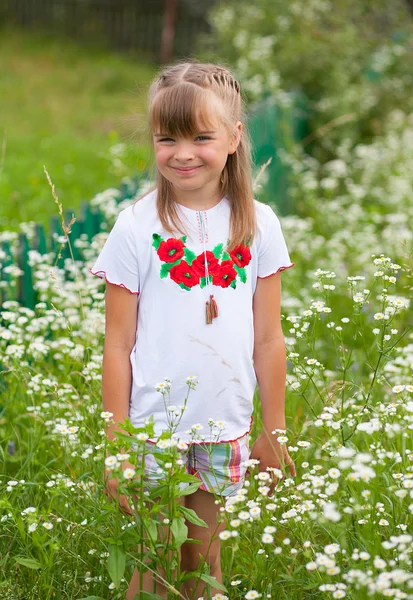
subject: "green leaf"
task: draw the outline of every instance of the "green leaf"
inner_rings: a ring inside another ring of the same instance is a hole
[[[153,237],[153,239],[152,246],[157,250],[158,250],[160,245],[163,240],[163,238],[158,234],[154,233],[152,237]]]
[[[174,266],[180,263],[180,260],[178,260],[171,263],[163,263],[160,270],[160,277],[163,278],[167,277],[169,273],[169,272],[172,268]]]
[[[181,489],[180,494],[184,496],[189,495],[196,491],[202,483],[200,480],[199,483],[193,483],[188,486],[182,490]]]
[[[16,557],[15,556],[15,561],[19,564],[28,568],[33,569],[38,569],[42,568],[41,563],[40,563],[36,560],[32,558],[20,556]]]
[[[164,597],[162,597],[156,593],[144,591],[138,591],[134,598],[134,600],[163,600]]]
[[[189,482],[187,483],[199,482],[199,479],[194,475],[192,475],[188,473],[179,473],[179,482]]]
[[[201,288],[205,288],[206,284],[206,277],[201,277],[200,280],[200,286]]]
[[[189,265],[193,264],[192,263],[196,258],[196,254],[188,248],[186,246],[184,249],[184,255],[186,260]]]
[[[230,286],[234,289],[236,289],[236,279],[233,279],[230,284]]]
[[[157,540],[157,526],[155,521],[151,519],[147,522],[146,526],[148,534],[151,539],[151,541],[155,544]]]
[[[94,596],[90,596],[79,599],[81,600],[105,600],[102,597],[93,595]]]
[[[245,268],[242,267],[242,268],[239,267],[236,269],[240,277],[241,282],[245,283],[247,281],[247,277]]]
[[[126,556],[123,550],[120,546],[116,545],[109,545],[108,571],[111,578],[113,582],[118,588],[124,575],[126,564]]]
[[[220,259],[223,248],[223,243],[220,243],[215,246],[212,251],[213,255],[219,260]]]
[[[178,547],[182,545],[186,541],[188,533],[188,528],[186,525],[183,517],[181,517],[172,519],[171,530],[175,540]]]
[[[231,258],[229,254],[225,251],[224,251],[222,256],[222,260],[230,260]]]
[[[227,590],[225,586],[220,583],[213,577],[207,574],[201,574],[200,577],[204,582],[210,585],[215,588],[226,592]]]
[[[187,238],[187,236],[185,235],[181,237],[180,239],[185,245]]]
[[[186,290],[191,291],[191,288],[186,286],[183,282],[182,282],[178,284],[181,288]]]
[[[178,510],[185,516],[188,521],[196,525],[203,527],[208,527],[207,523],[201,519],[193,509],[190,509],[183,506],[178,506]]]

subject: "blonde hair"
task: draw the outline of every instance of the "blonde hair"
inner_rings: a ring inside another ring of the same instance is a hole
[[[151,134],[156,130],[172,136],[191,136],[195,134],[200,124],[210,127],[207,118],[213,111],[220,118],[230,135],[234,134],[236,121],[242,121],[244,126],[236,152],[229,155],[221,176],[221,197],[226,196],[230,203],[230,239],[227,251],[231,251],[240,244],[252,243],[257,230],[256,215],[252,187],[251,158],[251,147],[249,137],[245,126],[246,116],[239,83],[227,68],[215,64],[185,61],[163,68],[150,86],[148,107],[149,125]],[[160,220],[165,230],[171,233],[175,230],[185,235],[185,228],[177,212],[174,192],[172,184],[156,168],[157,209]]]

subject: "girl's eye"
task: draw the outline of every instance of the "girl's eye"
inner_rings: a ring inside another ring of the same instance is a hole
[[[197,136],[196,140],[197,139],[203,141],[203,140],[207,140],[211,139],[211,138],[207,136],[204,136],[200,135],[202,136]]]
[[[163,138],[158,141],[162,142],[166,142],[173,141],[173,139],[171,138]]]

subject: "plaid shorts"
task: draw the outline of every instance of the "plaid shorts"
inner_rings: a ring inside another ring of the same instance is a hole
[[[186,472],[195,476],[202,482],[199,489],[227,497],[234,495],[242,488],[247,467],[241,463],[249,459],[250,452],[249,447],[249,433],[234,441],[213,443],[196,443],[188,444],[188,449],[179,452],[185,465]],[[145,455],[145,484],[150,487],[165,480],[165,475],[153,454],[149,451],[153,448],[154,443],[146,442],[147,453]],[[187,487],[190,483],[180,483],[180,489]],[[164,452],[159,447],[156,452]],[[137,447],[134,443],[131,448],[136,449]]]

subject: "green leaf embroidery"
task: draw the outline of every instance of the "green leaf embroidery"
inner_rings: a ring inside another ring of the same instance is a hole
[[[163,278],[167,277],[172,267],[180,263],[182,261],[178,260],[172,263],[163,263],[160,270],[160,277]]]
[[[246,246],[250,246],[251,245],[252,235],[253,234],[250,234],[245,244]]]
[[[171,529],[177,545],[179,547],[186,541],[188,534],[188,528],[185,523],[184,517],[182,517],[172,519]]]
[[[234,263],[234,268],[238,274],[241,281],[241,282],[245,283],[247,281],[247,277],[245,268],[243,267],[239,267],[235,264]]]
[[[193,264],[192,263],[196,258],[196,254],[188,248],[186,246],[184,249],[184,255],[186,260],[189,265]]]
[[[191,288],[185,285],[184,283],[180,282],[178,285],[183,289],[190,291],[191,291]]]
[[[185,235],[181,237],[180,239],[185,245],[187,238],[187,236]]]
[[[219,260],[220,259],[223,247],[223,243],[220,243],[215,246],[212,251],[213,255]]]
[[[225,251],[224,251],[222,256],[222,260],[230,260],[231,258],[229,254]]]
[[[205,288],[206,284],[206,277],[201,277],[200,280],[200,286],[201,288]]]
[[[236,279],[233,279],[230,284],[230,286],[234,289],[236,289]]]
[[[154,233],[152,237],[153,237],[153,240],[152,245],[156,248],[154,249],[158,250],[160,245],[163,240],[163,238],[158,234]]]

